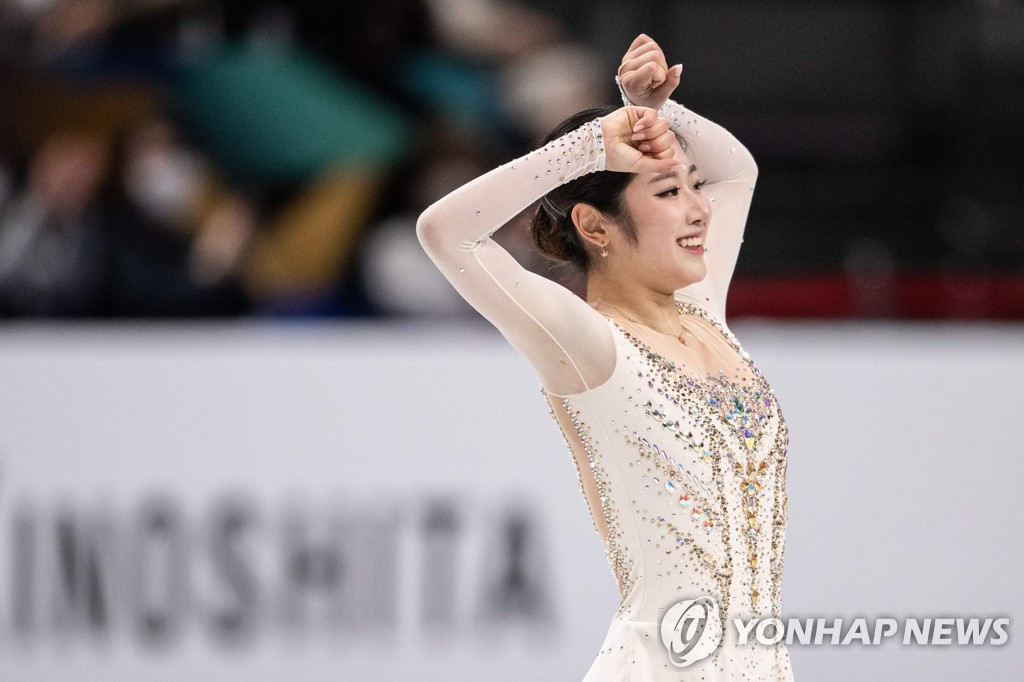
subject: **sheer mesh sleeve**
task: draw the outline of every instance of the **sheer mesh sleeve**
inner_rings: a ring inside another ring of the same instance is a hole
[[[711,201],[712,215],[705,245],[705,259],[708,273],[704,280],[677,290],[676,299],[681,302],[692,302],[704,307],[722,322],[726,324],[726,300],[729,286],[738,257],[758,171],[752,155],[734,136],[721,126],[685,108],[670,98],[659,110],[659,116],[668,120],[673,128],[686,142],[685,150],[691,161],[697,166],[699,177],[707,182],[702,191]],[[628,107],[632,105],[619,85],[623,101]]]
[[[605,156],[600,121],[592,121],[528,154],[496,168],[447,195],[426,209],[417,222],[417,235],[428,255],[461,295],[505,336],[508,341],[533,364],[545,389],[558,394],[576,393],[595,387],[611,376],[616,358],[610,329],[601,315],[567,289],[522,267],[508,252],[490,238],[495,231],[555,187],[586,174],[604,169]]]

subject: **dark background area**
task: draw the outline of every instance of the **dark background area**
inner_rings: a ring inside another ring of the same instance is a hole
[[[652,35],[685,71],[676,99],[729,128],[755,154],[761,173],[730,298],[732,316],[1024,319],[1024,202],[1021,181],[1024,62],[1024,3],[997,0],[942,2],[519,2],[381,0],[372,3],[310,2],[52,0],[36,3],[0,2],[0,315],[10,318],[146,318],[150,317],[472,315],[419,251],[413,231],[416,214],[450,189],[532,147],[558,114],[617,99],[613,77],[623,51],[640,31]],[[496,235],[524,264],[578,288],[579,280],[542,262],[517,222]]]

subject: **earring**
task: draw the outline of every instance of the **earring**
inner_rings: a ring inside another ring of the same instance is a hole
[[[604,246],[602,246],[602,250],[601,250],[600,254],[602,257],[606,257],[608,256],[608,252]]]

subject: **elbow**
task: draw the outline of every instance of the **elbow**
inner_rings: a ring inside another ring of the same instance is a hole
[[[723,164],[720,171],[722,175],[716,180],[710,180],[710,182],[718,182],[742,184],[753,186],[758,176],[758,167],[753,156],[748,149],[733,137],[731,148],[722,154]]]
[[[416,220],[416,236],[421,246],[431,259],[439,265],[444,262],[452,260],[460,249],[457,235],[450,228],[450,221],[439,215],[429,206]]]
[[[421,213],[416,222],[416,236],[422,247],[429,252],[437,235],[436,222],[431,214],[430,207],[422,213]]]
[[[758,175],[758,166],[753,156],[745,146],[739,145],[737,152],[741,152],[739,176],[753,184],[756,180]]]

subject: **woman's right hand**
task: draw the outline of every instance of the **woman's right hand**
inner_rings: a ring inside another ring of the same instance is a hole
[[[600,119],[605,145],[605,170],[635,173],[665,173],[683,162],[674,157],[674,147],[677,140],[668,120],[660,118],[654,109],[631,106],[623,107]]]

